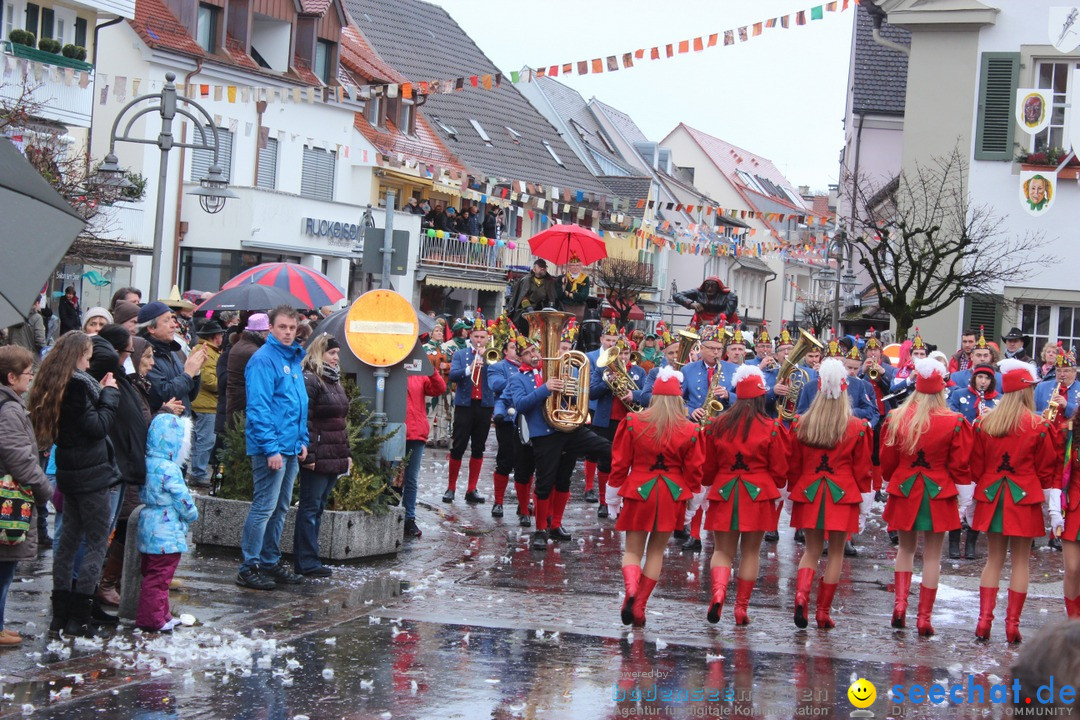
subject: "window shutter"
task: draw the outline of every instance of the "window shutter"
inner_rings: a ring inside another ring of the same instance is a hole
[[[333,200],[334,192],[336,161],[336,153],[318,148],[304,147],[301,186],[301,196],[330,201]]]
[[[978,333],[979,326],[983,327],[988,341],[995,341],[1003,333],[1002,320],[1004,297],[1000,296],[984,294],[972,294],[965,297],[964,317],[963,330],[971,329]]]
[[[1013,155],[1015,98],[1020,62],[1020,53],[987,52],[982,54],[981,63],[976,141],[974,156],[976,160],[995,160],[1012,161]]]
[[[228,129],[218,127],[219,155],[219,164],[226,180],[230,180],[232,155],[233,135]],[[209,169],[213,162],[213,150],[193,149],[190,180],[194,182],[199,182],[208,175]],[[208,125],[205,129],[205,135],[207,144],[213,145],[213,131]],[[202,136],[195,131],[193,141],[198,142]]]
[[[276,179],[278,160],[278,140],[275,138],[267,138],[266,147],[258,149],[258,166],[257,187],[265,189],[276,189]]]

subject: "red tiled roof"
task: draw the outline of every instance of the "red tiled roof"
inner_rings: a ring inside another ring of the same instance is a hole
[[[381,59],[361,32],[354,25],[348,25],[342,29],[340,49],[340,62],[351,70],[361,75],[368,82],[376,83],[383,82],[403,83],[408,81],[406,77],[388,65]]]
[[[388,121],[386,129],[373,127],[361,113],[354,113],[354,127],[383,154],[395,158],[399,152],[409,158],[427,164],[432,164],[452,170],[463,171],[464,166],[443,144],[422,116],[417,116],[415,137],[411,137],[400,131],[393,123]]]
[[[237,39],[230,35],[226,35],[226,43],[225,52],[235,64],[260,73],[263,70],[245,50],[241,42]]]
[[[820,216],[831,217],[833,214],[829,207],[829,197],[826,195],[813,196],[812,210],[814,214]]]
[[[332,0],[299,0],[300,10],[303,14],[322,16],[332,3]]]

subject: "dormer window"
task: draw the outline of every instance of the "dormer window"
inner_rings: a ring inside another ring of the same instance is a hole
[[[416,135],[416,115],[414,102],[408,101],[402,101],[400,110],[398,126],[399,130],[407,134],[412,135]]]
[[[203,50],[209,53],[215,52],[217,48],[218,20],[218,8],[205,4],[198,5],[196,33],[196,41]]]
[[[289,68],[290,47],[292,40],[292,27],[290,23],[276,18],[258,13],[254,13],[252,18],[251,43],[251,57],[262,67],[279,72],[287,72]]]
[[[521,133],[518,132],[509,126],[505,126],[512,140],[516,144],[520,144],[522,137]]]
[[[432,119],[435,123],[450,139],[457,140],[457,130],[453,127],[443,123],[439,117],[433,115]]]
[[[334,43],[320,38],[316,43],[314,63],[314,72],[325,84],[329,85],[330,81],[334,74],[333,70],[334,66]]]
[[[557,164],[561,167],[565,167],[563,162],[554,149],[547,140],[542,141],[544,146],[550,155]]]

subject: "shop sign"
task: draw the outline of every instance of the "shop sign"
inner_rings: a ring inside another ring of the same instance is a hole
[[[353,248],[359,239],[359,226],[354,223],[345,223],[315,218],[303,218],[303,233],[313,237],[325,237],[330,245]]]

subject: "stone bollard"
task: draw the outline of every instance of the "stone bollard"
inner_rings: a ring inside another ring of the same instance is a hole
[[[141,555],[138,549],[137,539],[139,519],[144,506],[140,504],[132,512],[128,520],[120,591],[121,599],[119,607],[118,616],[122,621],[134,622],[140,597],[142,576],[141,571]]]

